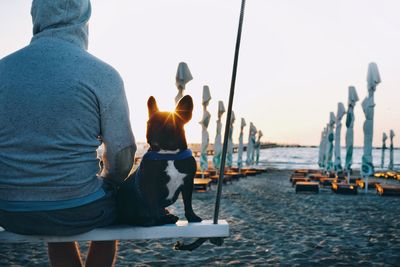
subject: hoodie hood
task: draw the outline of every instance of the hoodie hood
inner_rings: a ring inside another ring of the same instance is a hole
[[[84,49],[88,49],[88,22],[91,15],[91,6],[89,0],[33,0],[31,11],[33,26],[33,36],[32,41],[42,37],[48,37],[60,39],[76,44]]]

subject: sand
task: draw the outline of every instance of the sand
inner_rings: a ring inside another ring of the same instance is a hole
[[[329,189],[322,189],[319,194],[297,194],[289,181],[290,171],[271,170],[268,172],[257,176],[245,178],[224,186],[221,204],[220,218],[227,219],[231,228],[231,236],[225,239],[223,247],[216,247],[208,242],[193,252],[175,251],[171,248],[176,240],[133,241],[121,242],[116,266],[215,266],[219,265],[248,266],[400,266],[400,197],[378,197],[372,189],[368,194],[348,195],[336,195]],[[0,266],[49,266],[45,244],[0,244]],[[196,212],[205,219],[211,219],[213,215],[216,189],[210,191],[194,194],[193,204]],[[181,200],[170,210],[183,218]],[[86,248],[86,243],[81,243],[82,248]]]

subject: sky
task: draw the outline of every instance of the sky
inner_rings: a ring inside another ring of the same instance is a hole
[[[331,110],[336,113],[338,102],[343,102],[347,108],[348,86],[355,85],[360,100],[355,107],[354,145],[362,147],[364,115],[361,108],[361,102],[367,94],[366,74],[369,62],[377,62],[382,81],[375,92],[375,113],[374,146],[380,146],[383,132],[396,131],[395,146],[399,146],[400,128],[400,15],[400,0],[249,0],[246,4],[233,110],[236,116],[233,136],[235,144],[238,139],[241,117],[248,123],[244,130],[246,141],[251,121],[264,135],[261,141],[307,145],[319,145],[321,132],[328,122]],[[210,141],[214,141],[218,104],[221,99],[227,107],[241,0],[149,0],[143,1],[121,0],[92,0],[92,16],[89,26],[89,52],[102,59],[118,70],[124,80],[130,111],[131,125],[137,141],[145,141],[145,130],[147,118],[146,102],[149,96],[154,95],[161,110],[169,111],[174,109],[174,98],[178,91],[175,85],[175,75],[179,62],[187,62],[194,79],[186,85],[185,93],[193,96],[195,107],[192,120],[185,126],[188,142],[201,143],[201,127],[199,122],[202,116],[201,96],[203,85],[209,85],[212,98],[208,108],[212,115],[209,127]],[[30,11],[31,0],[0,0],[0,58],[5,56],[27,45],[32,35]],[[343,117],[342,145],[346,129]],[[225,125],[226,112],[222,118]]]

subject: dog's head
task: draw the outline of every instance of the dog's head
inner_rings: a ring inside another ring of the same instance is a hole
[[[185,136],[184,125],[192,118],[193,104],[193,100],[189,95],[185,95],[179,102],[176,107],[174,112],[159,112],[155,98],[152,95],[148,100],[147,105],[148,107],[149,119],[147,123],[147,141],[150,146],[150,150],[154,151],[165,150],[183,150],[187,149],[187,144]]]

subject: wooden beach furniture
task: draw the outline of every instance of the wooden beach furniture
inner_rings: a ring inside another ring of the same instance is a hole
[[[378,194],[381,196],[400,196],[400,185],[396,185],[382,184],[377,183],[375,186]]]
[[[293,172],[291,175],[291,177],[307,177],[307,173],[301,173],[303,172],[297,173],[299,172]]]
[[[310,174],[322,174],[321,170],[313,169],[297,169],[293,171],[295,172],[293,173],[298,174],[304,174],[302,175],[306,176]]]
[[[293,173],[303,174],[305,177],[308,173],[308,169],[297,169],[293,171],[295,172]]]
[[[308,174],[321,175],[322,175],[326,172],[319,170],[309,170]]]
[[[209,169],[208,171],[210,176],[214,176],[218,174],[218,171],[215,169]]]
[[[325,178],[329,178],[329,177],[323,174],[317,173],[319,174],[310,174],[308,177],[309,179],[313,181],[317,181],[320,182],[320,180]]]
[[[357,187],[357,181],[361,180],[361,178],[358,178],[352,177],[349,179],[349,183],[352,184],[356,184]]]
[[[333,182],[331,187],[333,192],[339,194],[341,194],[354,195],[358,193],[357,190],[357,186],[354,184],[339,183]]]
[[[297,193],[301,192],[314,193],[319,193],[319,183],[315,182],[298,182],[296,183],[295,192]]]
[[[385,177],[391,179],[397,179],[397,173],[393,171],[388,171],[387,170],[386,175]]]
[[[338,181],[336,180],[338,179],[334,178],[322,177],[324,178],[320,178],[320,184],[323,186],[330,186],[328,187],[332,186],[332,183]]]
[[[245,167],[247,168],[243,168],[240,170],[240,174],[244,175],[243,176],[243,177],[248,176],[254,176],[258,174],[266,172],[268,170],[265,168],[249,168]],[[237,172],[239,173],[239,169],[235,167],[232,167],[230,170],[230,171]]]
[[[237,167],[232,167],[226,172],[228,173],[230,172],[239,174],[239,178],[243,178],[246,177],[245,171],[242,168],[239,172],[239,168]]]
[[[293,178],[291,179],[292,185],[293,186],[294,186],[298,183],[296,182],[310,182],[310,179],[305,177],[300,177],[302,178]]]
[[[343,172],[337,175],[337,180],[340,181],[346,181],[346,177],[344,173]]]
[[[242,170],[246,176],[254,176],[258,174],[258,172],[254,170],[250,169],[244,169],[246,170]]]
[[[195,178],[208,178],[210,175],[211,174],[207,171],[201,172],[203,171],[196,171]]]
[[[228,182],[232,183],[232,176],[228,175],[224,175],[223,183],[227,183]],[[219,175],[213,175],[208,178],[210,178],[212,183],[218,183],[219,177]]]
[[[289,180],[291,183],[293,179],[303,179],[308,177],[304,176],[300,175],[301,176],[295,175],[291,175]]]
[[[230,168],[232,171],[239,172],[239,168],[237,167],[232,167]]]
[[[386,173],[384,172],[375,172],[374,175],[375,178],[386,178]]]
[[[356,181],[357,186],[361,188],[362,189],[366,188],[365,187],[365,181],[361,179],[357,180]],[[374,181],[369,181],[368,184],[368,189],[373,189],[377,186],[375,185],[378,184],[378,182]]]
[[[375,178],[379,178],[392,179],[396,179],[394,180],[398,179],[399,175],[397,172],[392,171],[388,171],[384,172],[385,171],[381,171],[379,172],[375,172],[374,175]]]
[[[259,173],[263,173],[267,172],[267,168],[257,167],[253,168],[253,170],[257,171]]]
[[[198,192],[204,192],[211,188],[211,183],[213,181],[209,178],[194,178],[194,190]]]
[[[229,224],[224,220],[219,220],[217,225],[210,220],[206,220],[199,223],[189,223],[186,221],[179,221],[175,224],[150,227],[136,227],[124,225],[118,225],[95,229],[89,232],[72,236],[42,236],[20,235],[5,231],[0,226],[0,243],[20,243],[43,242],[60,242],[83,241],[95,241],[118,240],[134,240],[153,239],[176,238],[200,238],[223,237],[229,237]]]
[[[232,180],[240,180],[238,179],[244,177],[244,174],[241,174],[241,173],[229,170],[226,173],[225,171],[225,175],[228,175],[232,177]]]

